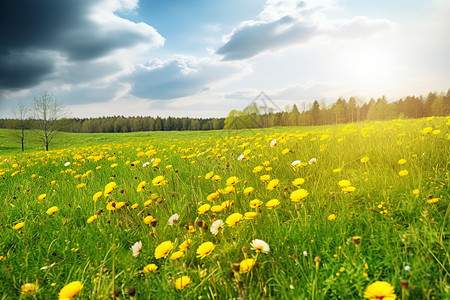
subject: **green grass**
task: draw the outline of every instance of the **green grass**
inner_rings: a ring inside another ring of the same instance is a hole
[[[0,219],[0,299],[32,298],[55,299],[63,286],[71,281],[81,281],[84,286],[76,297],[80,299],[110,298],[114,290],[123,299],[128,299],[127,289],[136,289],[136,299],[230,299],[242,296],[246,299],[362,299],[367,286],[378,280],[388,282],[393,286],[398,299],[445,299],[449,293],[449,200],[449,118],[363,123],[335,126],[274,128],[261,130],[191,132],[151,132],[116,134],[60,134],[50,146],[51,152],[42,151],[43,146],[30,136],[23,154],[12,130],[0,130]],[[255,219],[243,219],[235,227],[226,226],[215,236],[209,229],[214,220],[225,220],[233,213],[257,212]],[[239,177],[233,191],[209,202],[206,196],[225,187],[230,176]],[[217,213],[199,214],[197,210],[202,204],[219,205],[228,199],[233,205]],[[166,258],[155,259],[154,249],[165,240],[175,245]],[[207,240],[215,245],[214,251],[202,259],[195,257],[198,246]],[[256,258],[256,264],[248,273],[239,273],[234,265],[246,258]],[[118,185],[110,195],[93,202],[93,194],[104,189],[110,181]],[[258,253],[249,244],[255,239],[261,239],[271,247],[269,253]],[[178,261],[169,258],[187,238],[193,242]],[[264,174],[279,180],[278,186],[270,191],[259,177]],[[182,276],[189,276],[192,282],[182,290],[175,289],[174,280]],[[309,196],[298,202],[291,201],[290,195],[299,188],[307,190]],[[21,295],[21,288],[25,283],[37,283],[36,295]],[[337,183],[345,178],[357,189],[351,193],[344,193]],[[295,160],[307,161],[316,157],[317,163],[294,168],[290,164]],[[142,242],[142,252],[134,258],[130,247],[138,241]],[[167,185],[154,186],[151,181],[158,176],[165,176]],[[118,210],[108,211],[107,203],[128,203]],[[204,179],[208,171],[221,176],[220,182]],[[249,201],[258,198],[265,204],[258,208],[250,208]],[[159,267],[147,275],[142,269],[152,262]],[[145,224],[143,218],[150,214],[157,220],[156,225]],[[274,208],[264,206],[270,199],[279,199],[280,205]],[[169,227],[168,218],[177,212],[179,221]],[[295,178],[304,178],[305,182],[300,188],[291,184]],[[53,216],[45,212],[53,206],[60,208]],[[242,193],[247,186],[255,188],[250,196]],[[145,189],[138,193],[137,188],[141,181],[146,181]],[[11,228],[20,221],[25,223],[19,231]],[[98,219],[88,225],[86,219],[96,214]],[[152,167],[152,158],[162,159],[158,166]],[[253,173],[254,167],[266,165],[260,173]],[[429,126],[435,131],[426,134],[420,131]],[[409,283],[407,290],[401,287],[402,279]],[[237,158],[247,150],[248,154],[241,161]],[[399,176],[400,170],[407,170],[409,175]],[[268,146],[273,139],[278,140],[275,147]],[[354,237],[361,238],[358,246],[353,241]],[[435,204],[427,203],[429,199],[438,199]],[[143,207],[148,199],[153,199],[150,205]],[[360,162],[363,157],[370,158],[366,163]],[[406,164],[399,164],[399,159],[406,159]],[[41,194],[46,194],[46,199],[38,200]],[[332,221],[327,218],[333,214],[337,217]],[[144,162],[151,162],[149,167],[143,167]],[[196,232],[187,231],[190,225]]]

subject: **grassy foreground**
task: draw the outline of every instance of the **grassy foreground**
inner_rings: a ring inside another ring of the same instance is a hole
[[[450,117],[366,123],[312,128],[278,128],[266,130],[111,134],[62,134],[53,146],[59,150],[20,153],[11,140],[12,131],[0,130],[0,299],[54,299],[58,298],[97,299],[121,298],[126,299],[261,299],[360,299],[376,295],[369,286],[378,280],[388,283],[381,291],[385,296],[395,294],[398,299],[446,299],[450,294],[449,275],[449,135]],[[39,150],[37,141],[32,141],[29,148]]]

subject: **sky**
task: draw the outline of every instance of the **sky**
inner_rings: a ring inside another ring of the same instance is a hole
[[[216,0],[169,0],[64,0],[4,0],[0,7],[0,118],[12,117],[12,107],[20,101],[30,106],[34,98],[47,91],[62,103],[71,117],[132,116],[225,117],[231,109],[241,110],[252,102],[263,90],[282,110],[296,103],[300,110],[309,107],[314,100],[330,104],[340,97],[348,98],[354,96],[364,101],[385,95],[388,100],[397,100],[408,95],[427,95],[429,91],[446,92],[450,86],[450,0]]]

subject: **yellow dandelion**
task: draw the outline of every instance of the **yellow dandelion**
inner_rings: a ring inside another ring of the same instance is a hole
[[[161,257],[166,257],[167,255],[173,247],[173,243],[170,241],[166,241],[164,242],[163,242],[156,247],[155,252],[154,254],[156,259],[163,258]]]
[[[307,197],[309,193],[304,189],[299,189],[291,193],[290,197],[292,201],[297,202],[302,200]]]
[[[269,200],[266,204],[266,207],[271,208],[273,208],[277,207],[280,203],[281,202],[277,199],[271,199],[273,200]]]
[[[198,208],[198,213],[200,214],[204,214],[210,210],[211,206],[212,205],[206,204],[203,205]]]
[[[179,278],[178,278],[174,281],[174,285],[176,289],[183,289],[189,285],[192,281],[192,279],[188,276],[183,276]]]
[[[382,281],[377,281],[367,286],[367,287],[364,293],[364,298],[367,298],[371,300],[392,300],[396,299],[396,296],[394,292],[394,287],[390,284],[388,282]]]
[[[251,259],[246,259],[240,262],[240,270],[239,268],[240,273],[248,273],[254,266],[256,262],[255,259],[249,258]]]
[[[234,213],[227,217],[226,222],[230,227],[237,225],[242,219],[243,217],[243,215],[239,213]]]
[[[58,211],[59,211],[59,208],[57,206],[53,206],[49,208],[46,212],[48,215],[52,215]]]
[[[303,184],[304,184],[305,180],[304,178],[296,178],[293,182],[292,180],[292,184],[295,186],[299,186]]]
[[[12,229],[17,230],[19,230],[23,228],[24,226],[24,222],[20,222],[18,223],[12,227]]]
[[[154,264],[149,264],[143,268],[143,272],[147,274],[155,271],[158,269],[158,266]]]
[[[61,289],[59,295],[59,299],[71,299],[77,294],[78,294],[83,287],[83,284],[79,281],[73,281],[65,286]]]
[[[202,259],[208,255],[214,250],[215,246],[212,242],[204,242],[198,247],[196,253],[198,258]]]

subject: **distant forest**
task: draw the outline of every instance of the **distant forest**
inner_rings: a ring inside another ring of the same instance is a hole
[[[254,101],[242,111],[232,110],[226,118],[195,118],[185,117],[181,118],[171,117],[164,118],[158,117],[143,116],[131,117],[118,116],[95,118],[67,118],[58,120],[58,126],[61,131],[81,133],[102,133],[148,131],[171,131],[237,129],[280,126],[305,126],[347,123],[368,120],[388,120],[398,118],[418,118],[432,116],[445,116],[450,115],[450,89],[445,93],[430,92],[426,97],[420,96],[411,96],[389,103],[384,96],[377,99],[372,99],[368,102],[363,102],[359,97],[351,97],[347,100],[342,97],[330,105],[324,102],[315,101],[308,105],[303,104],[300,111],[297,105],[284,111],[266,105],[260,106],[258,101]],[[0,128],[19,129],[21,125],[18,119],[0,119]],[[32,129],[35,120],[27,119],[27,129]]]

